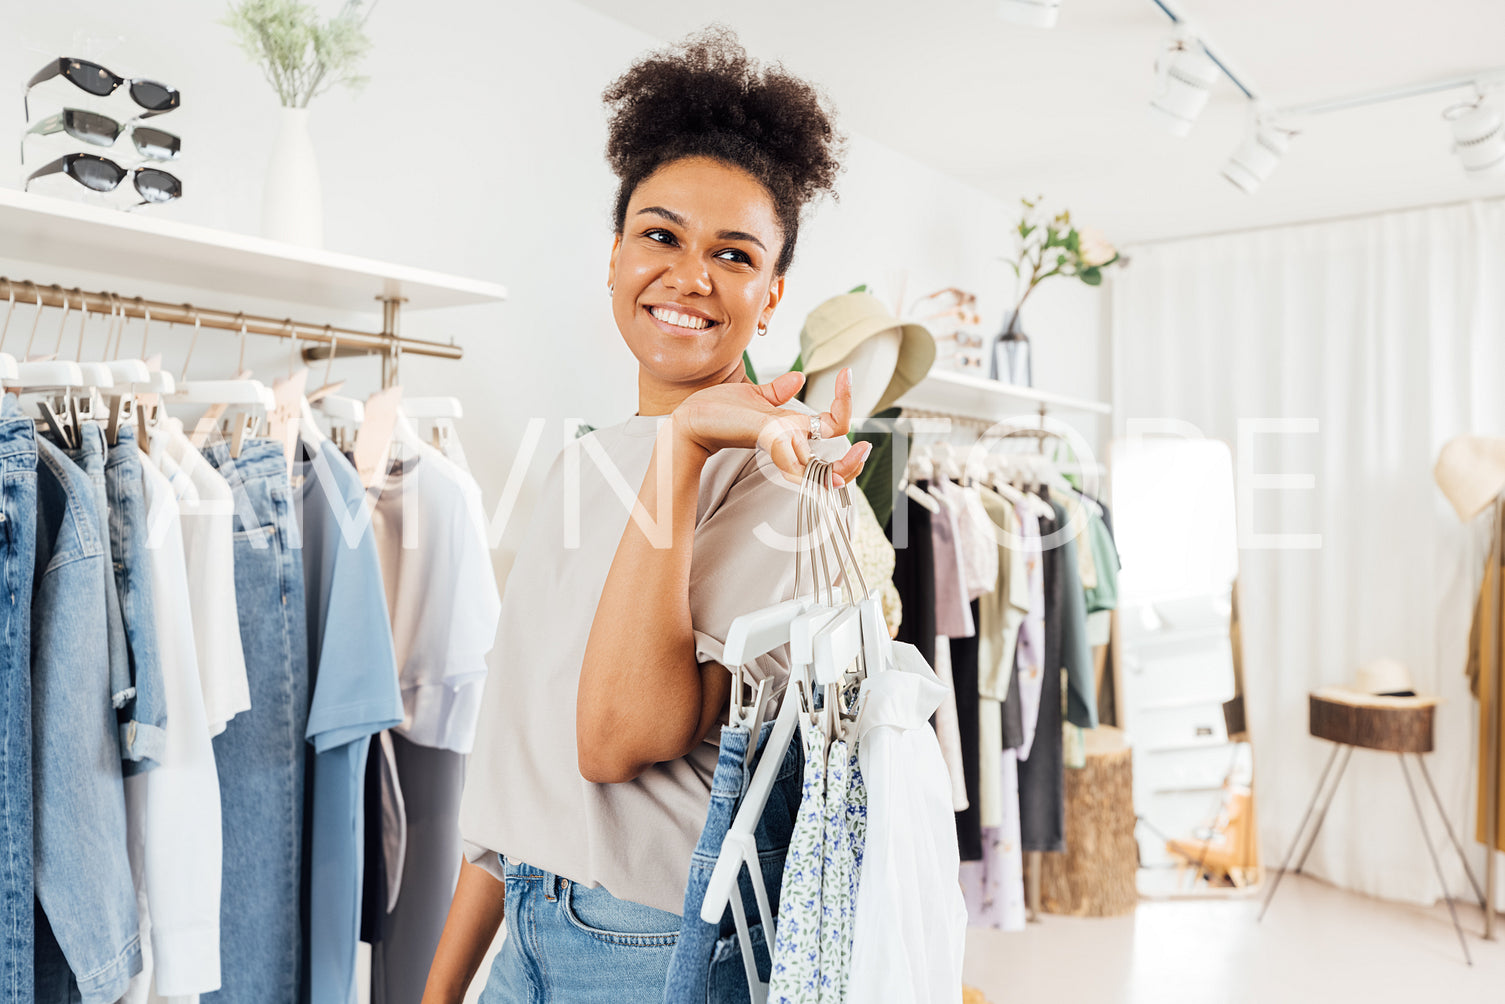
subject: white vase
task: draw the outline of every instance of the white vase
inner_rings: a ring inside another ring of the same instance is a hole
[[[317,162],[308,128],[308,109],[283,107],[278,132],[271,150],[263,192],[262,235],[272,239],[316,248],[323,247],[322,194]]]

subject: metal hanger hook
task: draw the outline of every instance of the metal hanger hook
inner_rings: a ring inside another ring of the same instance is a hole
[[[0,329],[0,349],[2,349],[7,336],[11,319],[15,306],[15,285],[7,280],[9,288],[9,301],[3,329]]]
[[[288,374],[290,378],[294,375],[298,358],[297,354],[298,344],[297,328],[291,318],[286,318],[284,323],[287,336],[291,341],[291,346],[289,358],[289,367]]]
[[[186,382],[188,368],[201,328],[201,320],[198,310],[190,304],[185,304],[185,308],[193,317],[194,328],[187,354],[186,354],[179,381]]]
[[[141,348],[141,357],[144,361],[147,356],[147,342],[151,320],[151,313],[149,307],[145,306],[144,302],[140,297],[136,297],[136,302],[143,312],[144,318]]]
[[[26,356],[30,356],[37,329],[45,309],[40,290],[35,283],[27,281],[35,296],[36,311],[33,323],[28,339],[26,351]]]
[[[335,352],[337,345],[337,339],[331,330],[333,325],[325,324],[325,333],[328,339],[328,354],[326,358],[326,368],[323,383],[325,386],[329,386],[332,370],[332,363],[335,356]]]
[[[70,302],[68,293],[57,286],[52,287],[57,290],[63,299],[62,315],[61,316],[57,336],[55,341],[54,356],[59,353],[61,346],[63,334],[67,316],[70,308]]]
[[[82,345],[89,316],[88,297],[80,290],[75,288],[74,292],[80,295],[81,316],[75,362],[82,362]],[[61,329],[60,331],[59,349],[61,344]]]
[[[237,315],[240,320],[240,347],[237,371],[237,379],[245,370],[244,360],[247,336],[247,322],[243,312]]]

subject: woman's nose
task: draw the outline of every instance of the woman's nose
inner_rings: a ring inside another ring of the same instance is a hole
[[[701,295],[709,295],[712,291],[712,285],[709,273],[703,262],[693,255],[681,255],[670,265],[662,279],[664,285],[679,292]]]

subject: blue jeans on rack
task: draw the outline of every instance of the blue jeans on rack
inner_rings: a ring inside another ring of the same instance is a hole
[[[759,730],[758,751],[751,765],[743,767],[750,736],[746,728],[723,727],[705,827],[693,852],[679,938],[673,954],[664,993],[665,1004],[745,1004],[750,999],[745,969],[730,905],[717,925],[703,922],[700,915],[712,871],[751,776],[763,754],[773,725],[770,721]],[[797,733],[789,744],[766,805],[754,831],[771,909],[777,914],[785,860],[802,796],[803,753]],[[745,907],[757,971],[766,982],[771,970],[770,954],[750,876],[744,867],[739,873],[738,892]]]
[[[286,462],[280,441],[247,439],[239,457],[232,459],[226,444],[212,444],[203,453],[230,485],[234,496],[234,574],[241,639],[251,696],[251,711],[236,716],[213,742],[221,793],[224,842],[221,911],[222,989],[203,996],[204,1004],[298,1004],[303,958],[300,913],[309,678],[304,576]]]
[[[662,992],[671,955],[680,930],[680,918],[672,913],[612,896],[605,888],[584,886],[520,862],[504,859],[506,902],[506,936],[480,998],[480,1004],[620,1004],[657,1000]]]
[[[42,1004],[109,1004],[119,999],[142,964],[136,896],[129,866],[118,722],[112,697],[118,692],[109,640],[108,598],[116,593],[109,565],[108,530],[102,517],[103,475],[102,439],[96,426],[86,426],[84,457],[91,466],[83,469],[43,436],[36,439],[37,530],[31,631],[32,763],[36,913],[36,1000]]]
[[[34,425],[31,419],[15,415],[15,398],[6,395],[0,409],[0,579],[0,718],[0,1004],[32,1004],[34,999],[33,848],[30,622],[36,542],[36,451]]]
[[[163,677],[156,636],[149,557],[146,552],[148,530],[141,457],[136,442],[136,429],[124,424],[117,431],[116,444],[109,448],[105,468],[105,483],[109,509],[109,532],[114,578],[128,650],[128,663],[134,696],[120,709],[120,739],[124,775],[143,773],[159,764],[166,743],[166,714]]]
[[[114,558],[108,533],[110,521],[105,471],[107,454],[103,431],[97,423],[88,422],[79,431],[80,441],[78,446],[65,452],[67,457],[87,476],[92,487],[89,498],[94,510],[93,524],[100,529],[104,561],[100,573],[105,587],[105,619],[111,699],[116,711],[123,711],[134,696],[130,670],[128,646],[114,573]]]

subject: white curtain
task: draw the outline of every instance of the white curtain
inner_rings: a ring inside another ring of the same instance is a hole
[[[1388,655],[1409,665],[1417,691],[1442,696],[1430,766],[1449,816],[1481,881],[1484,851],[1474,840],[1477,711],[1463,672],[1472,604],[1483,569],[1488,522],[1462,526],[1430,475],[1439,447],[1460,432],[1505,436],[1505,203],[1493,201],[1159,244],[1134,249],[1113,282],[1115,425],[1120,436],[1133,420],[1168,418],[1186,422],[1234,447],[1239,491],[1240,589],[1248,714],[1256,757],[1256,790],[1265,865],[1280,864],[1331,747],[1307,733],[1307,692],[1350,681],[1361,662]],[[1395,755],[1357,751],[1305,870],[1344,887],[1388,898],[1431,904],[1440,893]],[[1470,899],[1460,866],[1419,778],[1418,790],[1454,896]],[[1252,535],[1320,535],[1320,547],[1265,547]],[[1312,486],[1270,478],[1314,475]]]

